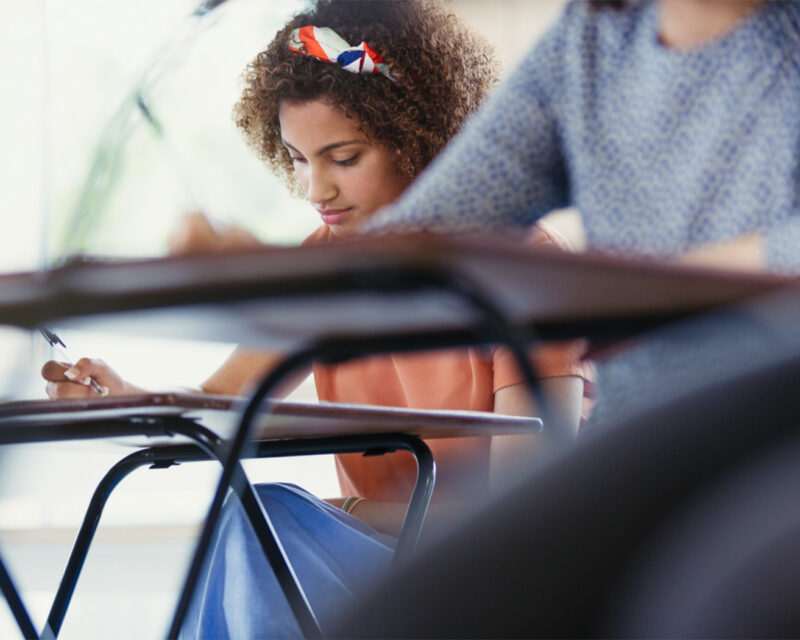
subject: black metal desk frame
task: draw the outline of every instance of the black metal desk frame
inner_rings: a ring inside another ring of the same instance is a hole
[[[137,451],[123,458],[107,472],[96,488],[79,531],[47,619],[47,626],[43,635],[58,636],[81,571],[106,503],[112,492],[125,477],[138,468],[147,465],[155,469],[163,469],[186,462],[220,459],[222,442],[208,433],[204,438],[206,445],[180,445],[158,446]],[[411,498],[401,539],[408,539],[407,548],[412,548],[418,537],[432,492],[435,479],[435,465],[428,447],[418,438],[400,433],[390,434],[364,435],[258,441],[248,452],[248,456],[260,458],[338,453],[355,453],[362,452],[366,455],[377,455],[402,449],[408,450],[415,456],[418,466],[417,482]],[[245,502],[249,494],[241,492],[238,496],[243,505],[248,504],[246,511],[253,526],[259,528],[266,524],[264,519],[253,515],[253,506],[260,515],[260,506]],[[174,424],[173,431],[189,436],[200,425],[186,424]],[[246,481],[240,465],[236,472],[242,486]]]
[[[208,430],[187,429],[175,423],[172,429],[195,440],[205,459],[216,458],[223,464],[223,471],[196,548],[168,635],[177,638],[220,515],[228,488],[236,493],[305,637],[313,638],[322,637],[321,629],[269,519],[240,465],[239,459],[253,455],[246,450],[252,423],[267,396],[290,374],[312,361],[340,362],[366,355],[500,342],[507,345],[513,352],[524,377],[538,399],[547,424],[546,401],[541,397],[536,375],[524,349],[532,336],[506,325],[500,312],[467,280],[441,269],[423,270],[417,268],[366,272],[363,277],[341,283],[340,293],[355,291],[404,292],[433,289],[455,293],[469,303],[481,315],[481,322],[465,331],[426,331],[397,335],[370,337],[356,340],[331,338],[321,341],[288,357],[264,379],[245,410],[235,436],[229,444],[221,442]],[[59,630],[97,523],[87,514],[41,637],[55,637]],[[402,559],[415,548],[433,488],[432,482],[417,482],[413,498],[420,506],[407,512],[396,552],[396,559]],[[39,636],[0,558],[0,585],[25,638]],[[119,463],[103,480],[92,502],[98,518],[109,492],[127,473],[117,475],[134,462],[129,457]],[[392,445],[409,449],[417,456],[420,473],[428,464],[423,442],[416,438],[398,439]],[[366,450],[360,444],[355,450]]]
[[[257,495],[239,472],[238,461],[244,453],[253,422],[266,398],[290,375],[312,361],[342,362],[359,356],[447,346],[441,344],[443,336],[424,332],[398,336],[343,340],[334,339],[322,340],[288,357],[266,376],[253,395],[243,415],[235,436],[227,447],[222,474],[197,545],[167,638],[177,639],[220,516],[225,497],[229,488],[239,495],[251,522],[260,517],[267,521],[267,527],[255,527],[257,537],[305,638],[321,638],[323,634],[315,615],[281,547],[267,514],[260,507]],[[378,277],[372,272],[367,278],[345,286],[344,290],[360,289],[400,292],[433,289],[457,294],[480,314],[481,321],[468,332],[471,338],[459,337],[453,346],[483,343],[502,343],[510,348],[525,379],[538,401],[550,436],[558,435],[560,431],[550,418],[547,402],[542,395],[535,371],[525,352],[525,345],[532,341],[532,334],[523,335],[520,331],[507,325],[501,312],[467,279],[442,269],[428,270],[413,269],[396,272],[389,270]],[[398,546],[397,553],[404,558],[407,548]]]
[[[107,500],[118,484],[133,471],[145,465],[155,468],[165,468],[184,462],[220,459],[222,442],[216,435],[190,419],[176,416],[170,417],[133,417],[71,424],[67,430],[63,424],[30,424],[0,427],[0,444],[61,441],[89,438],[107,438],[109,432],[122,436],[182,435],[195,440],[198,444],[156,446],[139,450],[125,457],[112,467],[101,480],[92,496],[49,613],[46,626],[39,637],[4,566],[0,563],[2,586],[20,628],[27,627],[26,637],[57,638]],[[435,479],[435,463],[428,447],[417,437],[402,433],[370,434],[257,441],[247,453],[249,457],[269,457],[362,452],[368,455],[377,455],[402,449],[410,451],[416,458],[418,466],[417,482],[410,501],[401,539],[407,540],[405,547],[409,552],[416,543],[432,492]],[[267,525],[258,506],[251,503],[246,513],[255,529]],[[235,473],[243,487],[247,483],[240,464]],[[243,505],[248,498],[245,492],[238,495]],[[34,430],[39,437],[30,437]]]

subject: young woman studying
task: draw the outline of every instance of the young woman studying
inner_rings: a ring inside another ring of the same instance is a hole
[[[375,211],[392,203],[430,162],[479,105],[494,81],[492,57],[487,47],[438,4],[421,0],[402,2],[325,0],[289,22],[247,68],[245,90],[235,110],[236,121],[257,153],[319,212],[322,225],[305,243],[334,242],[354,236]],[[295,487],[268,484],[257,488],[323,626],[374,577],[387,569],[415,476],[415,465],[409,453],[401,452],[373,458],[345,454],[335,458],[343,497],[322,501]],[[526,415],[536,411],[510,353],[496,348],[382,356],[334,366],[313,365],[314,380],[321,401],[366,403],[428,409],[471,410]],[[275,637],[298,632],[246,520],[235,505],[227,508],[205,579],[183,631],[186,637]],[[438,478],[430,519],[435,519],[481,498],[492,472],[506,467],[514,445],[502,439],[429,442],[437,462]],[[583,387],[580,343],[539,347],[532,356],[546,392],[564,422],[578,428]],[[140,391],[99,360],[82,359],[69,369],[51,361],[43,370],[51,397],[73,397],[92,393],[81,383],[90,377],[116,395]],[[278,362],[277,355],[238,349],[201,387],[207,393],[240,394]],[[214,233],[203,217],[193,216],[176,242],[185,248],[203,245],[212,248],[231,243]],[[563,242],[553,233],[537,226],[530,242],[564,249]]]

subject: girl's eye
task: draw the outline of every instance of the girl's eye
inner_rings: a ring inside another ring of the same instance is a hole
[[[290,154],[290,158],[292,163],[299,162],[303,162],[304,160],[304,158],[296,156],[291,156]]]
[[[349,166],[355,163],[356,160],[358,159],[359,153],[357,153],[352,156],[348,158],[341,160],[334,160],[334,163],[339,166]]]

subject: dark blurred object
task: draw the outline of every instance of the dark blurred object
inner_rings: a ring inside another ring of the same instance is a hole
[[[658,636],[663,637],[789,638],[800,636],[800,507],[800,434],[794,434],[789,441],[778,440],[770,451],[738,469],[708,491],[704,492],[651,548],[640,564],[639,575],[632,580],[621,603],[613,627],[626,637]]]
[[[193,13],[194,16],[201,16],[206,14],[215,9],[219,6],[225,3],[228,0],[205,0],[199,4]]]
[[[725,328],[716,341],[700,341],[694,352],[699,364],[715,356],[712,352],[727,349],[713,376],[702,366],[684,369],[680,387],[664,385],[640,396],[638,409],[611,423],[601,425],[572,451],[543,463],[524,483],[462,523],[455,532],[430,547],[346,619],[334,636],[376,638],[618,637],[626,634],[637,637],[800,636],[796,604],[800,596],[798,490],[800,483],[800,455],[795,445],[799,434],[800,301],[784,296],[722,318],[701,320],[700,335],[707,337],[717,320]],[[770,465],[744,472],[768,453],[785,449],[789,458],[774,470]],[[731,566],[730,578],[702,581],[703,576],[723,574]],[[665,361],[663,380],[675,379],[669,362]],[[726,494],[712,493],[717,485],[731,488]],[[692,593],[697,597],[690,612],[685,608]],[[687,327],[677,329],[684,347]],[[734,480],[740,473],[749,473],[750,481]],[[745,521],[747,529],[730,530]],[[761,549],[758,542],[773,541]]]
[[[593,9],[608,9],[621,10],[625,8],[629,4],[629,0],[590,0],[590,3]]]

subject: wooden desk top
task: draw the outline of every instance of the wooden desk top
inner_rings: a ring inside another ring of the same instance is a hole
[[[746,300],[780,288],[797,287],[798,280],[769,275],[751,275],[525,247],[505,239],[425,235],[408,237],[366,238],[301,248],[274,248],[199,257],[169,258],[117,264],[78,264],[43,272],[0,276],[0,323],[28,327],[47,322],[124,333],[175,336],[259,345],[270,348],[292,348],[310,338],[360,336],[426,329],[457,331],[473,326],[478,315],[463,299],[435,287],[408,289],[404,283],[422,280],[432,272],[469,279],[479,291],[494,302],[515,325],[535,325],[540,338],[585,336],[597,331],[627,333],[621,321],[663,322]]]
[[[231,436],[246,402],[243,398],[207,395],[164,393],[89,399],[23,401],[0,404],[0,444],[13,442],[107,438],[113,432],[105,427],[108,421],[131,421],[135,433],[137,424],[142,425],[141,433],[148,433],[147,418],[178,417],[195,420],[223,438]],[[280,439],[361,434],[406,433],[427,439],[451,437],[488,436],[539,432],[543,423],[538,419],[465,411],[428,411],[372,406],[328,403],[312,404],[281,402],[273,405],[273,413],[256,423],[254,439]],[[166,443],[174,444],[188,442],[185,438],[159,436],[156,430],[145,442],[141,437],[130,440],[126,432],[124,442],[141,446]]]

